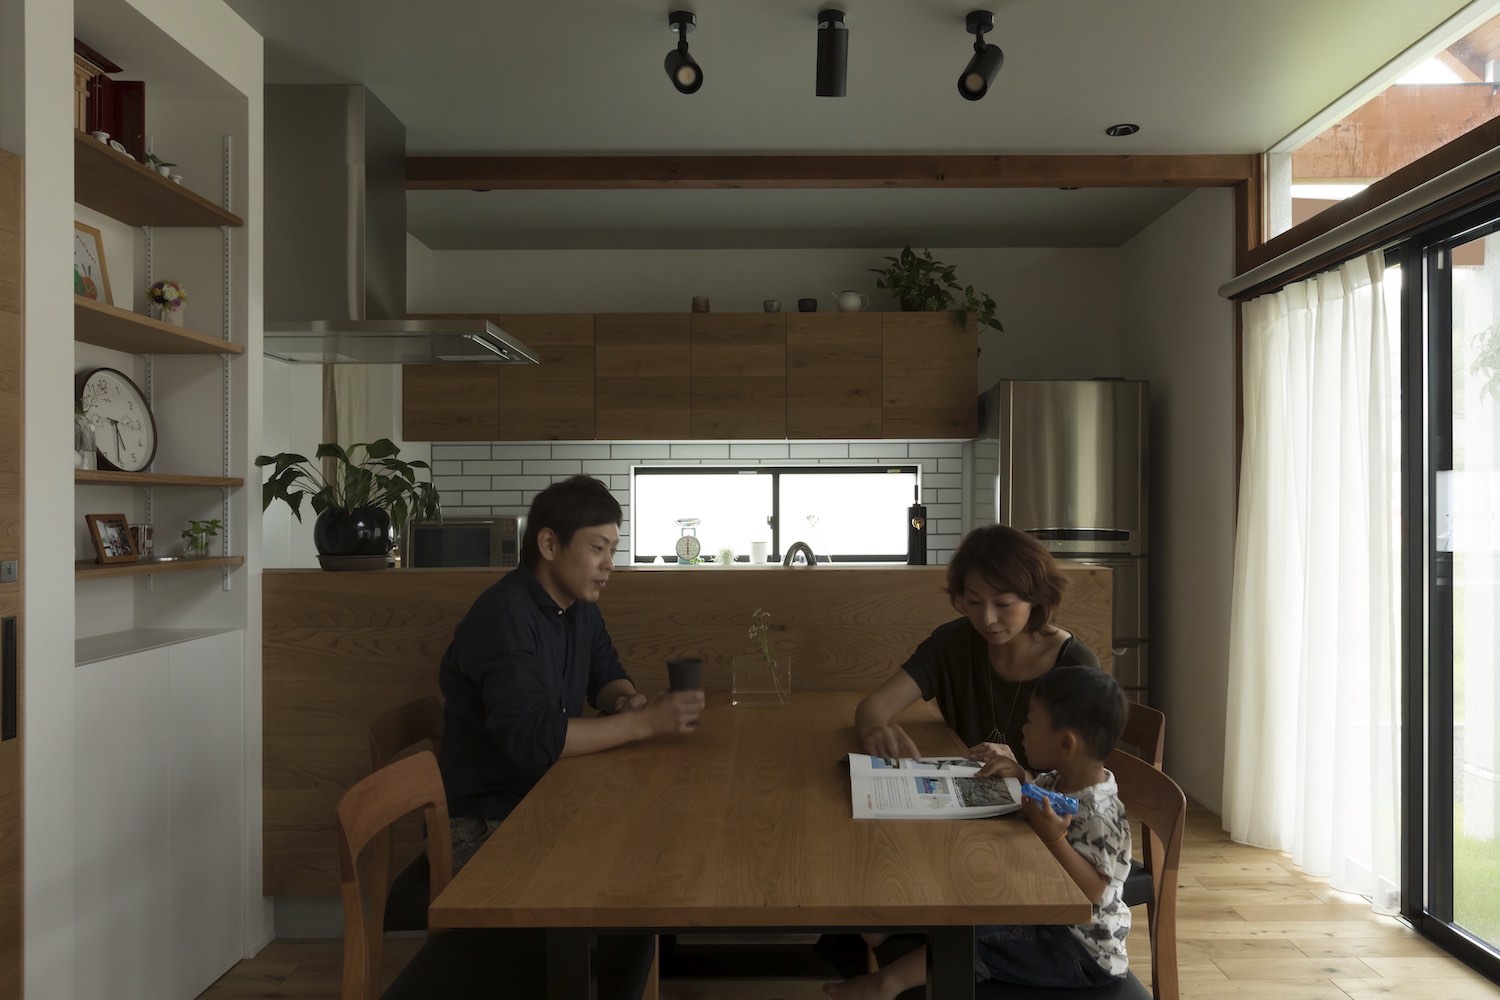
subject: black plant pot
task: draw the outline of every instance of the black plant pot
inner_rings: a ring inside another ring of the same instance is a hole
[[[313,539],[319,556],[384,556],[392,549],[390,516],[385,510],[377,507],[363,507],[350,510],[328,508],[318,515],[314,525]]]

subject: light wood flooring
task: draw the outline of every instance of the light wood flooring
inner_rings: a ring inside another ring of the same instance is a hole
[[[1180,874],[1178,933],[1182,1000],[1374,1000],[1500,1000],[1500,989],[1394,919],[1373,915],[1364,900],[1331,890],[1325,881],[1298,874],[1285,855],[1232,844],[1221,830],[1217,816],[1191,804]],[[338,996],[340,961],[339,941],[274,941],[255,958],[240,963],[202,996],[202,1000],[332,1000]],[[820,984],[809,981],[667,981],[662,983],[661,1000],[821,1000]],[[1149,981],[1149,948],[1142,926],[1130,938],[1131,965],[1142,981]],[[421,941],[395,938],[387,945],[388,971],[399,968]]]

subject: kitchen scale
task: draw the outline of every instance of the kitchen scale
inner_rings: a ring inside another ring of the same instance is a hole
[[[701,552],[701,542],[696,536],[696,526],[702,522],[699,518],[686,517],[675,519],[681,527],[681,534],[675,545],[675,549],[678,565],[689,565],[696,561]]]

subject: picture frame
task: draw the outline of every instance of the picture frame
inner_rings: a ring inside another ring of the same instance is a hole
[[[137,561],[138,556],[134,546],[128,523],[123,514],[87,514],[85,518],[96,553],[96,562],[106,564]]]
[[[74,263],[74,285],[75,295],[107,304],[113,304],[102,237],[100,231],[96,228],[75,220]]]

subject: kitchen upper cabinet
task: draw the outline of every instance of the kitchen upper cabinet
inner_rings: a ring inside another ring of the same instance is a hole
[[[958,326],[952,313],[907,312],[882,314],[882,436],[888,438],[970,438],[977,432],[977,330],[972,318],[966,326]]]
[[[488,319],[528,345],[539,359],[539,365],[463,364],[405,366],[403,373],[403,437],[408,440],[586,440],[595,438],[594,323],[593,315],[549,314],[522,315],[468,314],[470,318]]]
[[[781,314],[719,314],[691,313],[691,437],[711,439],[778,439],[787,437],[787,317]]]
[[[882,325],[880,313],[854,313],[825,315],[796,313],[786,316],[786,437],[791,438],[879,438],[882,433]]]
[[[680,438],[690,425],[692,360],[690,313],[631,313],[627,314],[599,314],[594,317],[594,345],[595,437],[606,440],[640,440]]]

